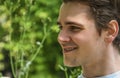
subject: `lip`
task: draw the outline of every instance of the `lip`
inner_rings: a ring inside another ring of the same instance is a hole
[[[63,52],[66,53],[72,52],[78,48],[76,47],[65,47],[67,48],[63,48]]]

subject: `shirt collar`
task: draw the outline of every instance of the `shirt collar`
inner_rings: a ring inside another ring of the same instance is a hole
[[[99,77],[94,77],[97,78],[120,78],[120,71],[107,75]],[[77,77],[79,78],[87,78],[85,77],[81,74],[81,75]]]

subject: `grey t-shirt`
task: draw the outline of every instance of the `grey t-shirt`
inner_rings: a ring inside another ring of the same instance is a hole
[[[99,77],[94,77],[97,78],[120,78],[120,71],[113,73],[108,75]],[[84,77],[81,73],[80,77],[79,75],[78,78],[86,78],[88,77]]]

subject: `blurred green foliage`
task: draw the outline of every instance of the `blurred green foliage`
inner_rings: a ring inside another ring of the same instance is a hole
[[[63,65],[62,62],[62,55],[60,47],[57,41],[57,35],[59,31],[58,26],[57,28],[56,22],[59,10],[60,4],[61,4],[61,0],[54,0],[50,1],[46,0],[0,0],[0,71],[6,70],[6,69],[10,70],[7,74],[3,74],[3,75],[12,74],[16,78],[65,78],[64,70],[61,70],[62,67],[58,67],[61,65]],[[76,78],[76,73],[77,75],[79,74],[75,72],[80,72],[79,68],[78,70],[74,69],[74,73],[73,71],[70,72],[71,74],[70,78]],[[71,76],[74,75],[75,77]],[[9,61],[8,59],[9,57]]]

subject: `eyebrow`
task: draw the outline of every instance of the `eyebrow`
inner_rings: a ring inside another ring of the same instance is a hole
[[[75,24],[80,26],[84,26],[82,24],[70,21],[66,21],[68,22],[65,22],[65,25]],[[62,25],[58,20],[57,25]]]

